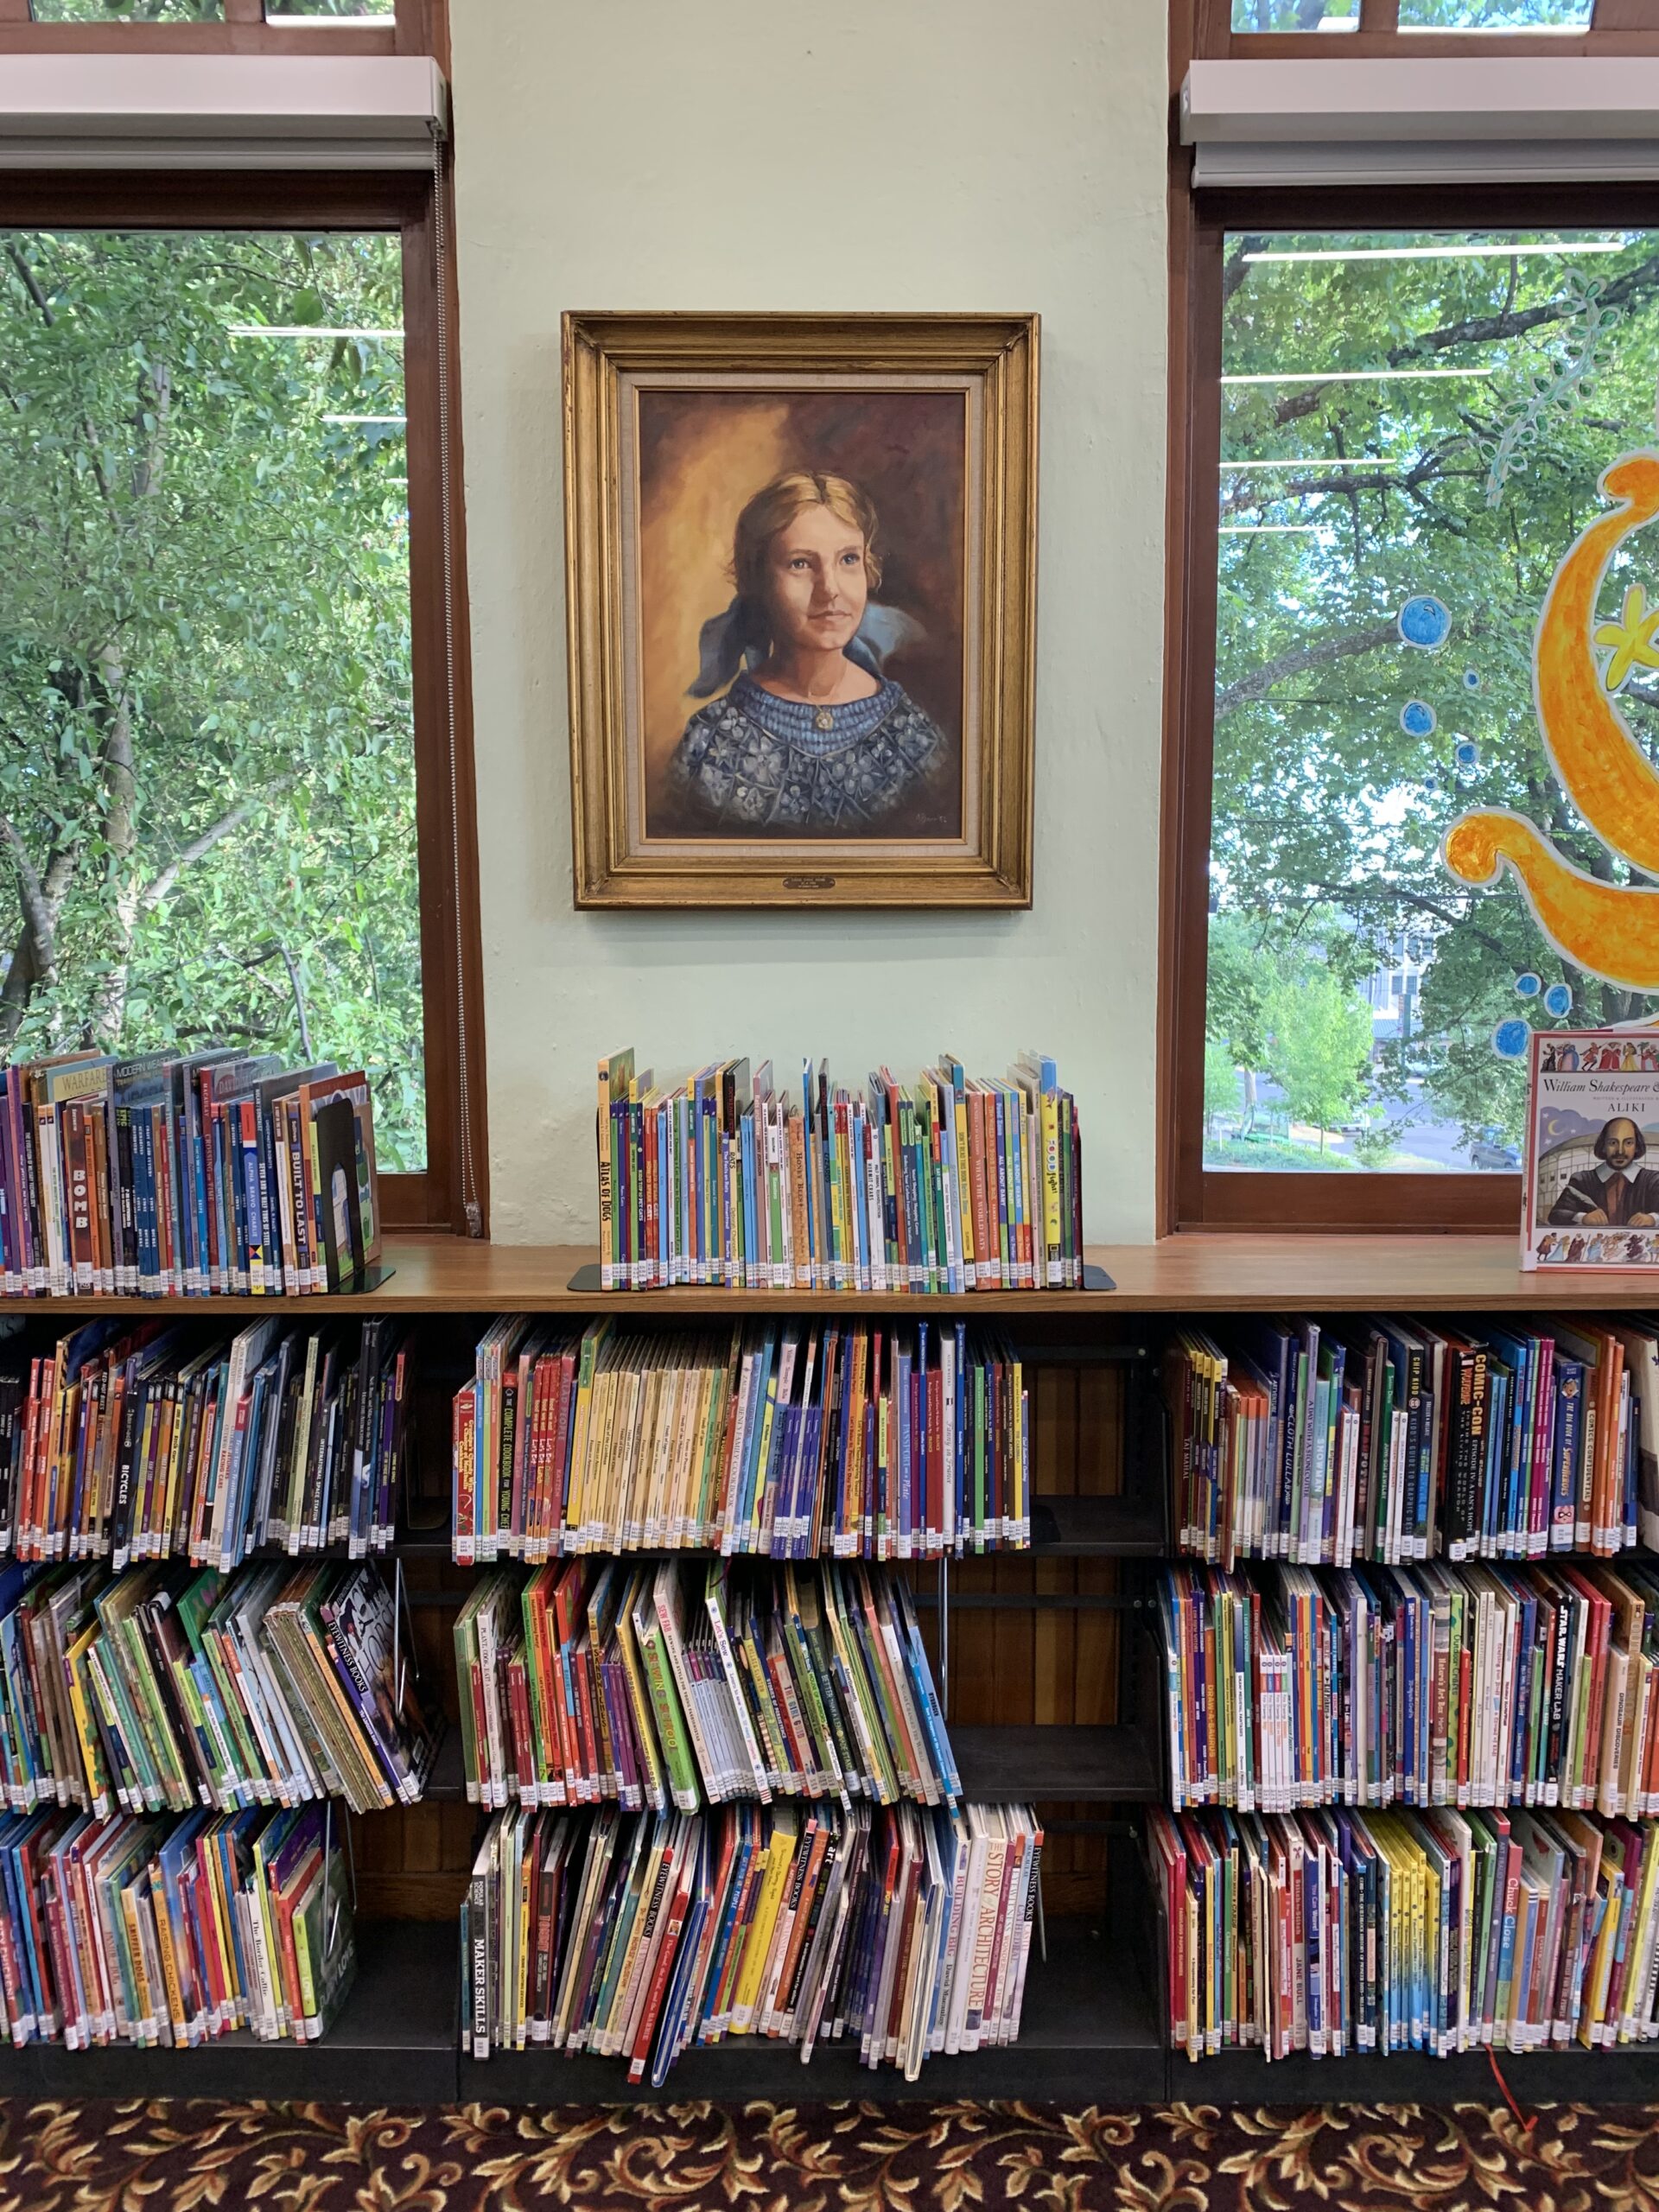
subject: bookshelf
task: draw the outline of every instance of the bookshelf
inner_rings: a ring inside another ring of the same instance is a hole
[[[191,1317],[223,1324],[247,1311],[289,1311],[315,1319],[379,1312],[418,1320],[420,1485],[390,1553],[406,1573],[425,1662],[453,1676],[449,1624],[475,1573],[449,1560],[448,1397],[470,1370],[479,1326],[497,1313],[622,1312],[631,1324],[741,1313],[968,1314],[997,1321],[1039,1374],[1032,1548],[912,1574],[931,1637],[952,1639],[950,1732],[969,1796],[1036,1801],[1049,1830],[1046,1952],[1034,1942],[1020,2041],[1007,2049],[927,2061],[913,2086],[888,2067],[871,2074],[845,2046],[824,2045],[806,2069],[789,2047],[754,2039],[685,2054],[657,2098],[1038,2096],[1136,2101],[1200,2094],[1205,2100],[1488,2098],[1495,2088],[1484,2052],[1439,2061],[1414,2054],[1267,2063],[1257,2051],[1225,2052],[1193,2067],[1166,2047],[1156,1909],[1141,1865],[1134,1813],[1165,1792],[1165,1734],[1143,1599],[1152,1567],[1168,1553],[1168,1488],[1154,1358],[1166,1317],[1275,1310],[1495,1313],[1541,1306],[1611,1311],[1646,1303],[1639,1274],[1567,1281],[1521,1274],[1510,1239],[1414,1235],[1319,1237],[1217,1235],[1089,1252],[1118,1286],[1111,1292],[981,1294],[957,1299],[685,1291],[604,1295],[569,1287],[590,1254],[576,1247],[504,1248],[416,1236],[389,1241],[386,1278],[372,1292],[333,1299],[188,1300]],[[617,2063],[536,2050],[474,2062],[459,2050],[458,1904],[480,1813],[466,1804],[459,1727],[450,1726],[423,1804],[353,1821],[359,1885],[359,1976],[330,2036],[304,2047],[233,2037],[197,2050],[0,2049],[0,2094],[107,2096],[197,2094],[412,2101],[626,2101],[633,2096]],[[1517,2095],[1637,2101],[1659,2094],[1659,2045],[1503,2061]],[[124,1309],[155,1313],[155,1300],[15,1301],[20,1319]]]

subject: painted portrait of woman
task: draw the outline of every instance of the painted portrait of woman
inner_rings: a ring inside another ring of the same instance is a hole
[[[921,636],[914,619],[876,599],[882,578],[877,512],[867,493],[842,475],[795,468],[780,474],[750,497],[736,518],[732,563],[734,596],[701,631],[701,665],[690,696],[710,702],[691,714],[669,766],[669,791],[689,827],[715,833],[818,838],[887,834],[940,835],[954,829],[959,808],[949,745],[937,723],[882,667],[891,653]]]
[[[620,315],[566,317],[567,504],[577,896],[583,904],[1018,905],[1029,901],[1036,327],[1031,316],[730,317]]]

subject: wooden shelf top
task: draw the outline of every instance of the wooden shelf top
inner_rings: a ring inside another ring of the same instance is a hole
[[[388,1236],[384,1259],[392,1274],[373,1293],[299,1299],[206,1299],[174,1303],[203,1317],[285,1311],[325,1319],[343,1313],[540,1311],[588,1314],[601,1307],[639,1317],[776,1313],[837,1314],[880,1312],[1057,1319],[1106,1319],[1114,1313],[1295,1310],[1626,1309],[1659,1304],[1659,1268],[1522,1274],[1516,1264],[1518,1237],[1510,1236],[1212,1233],[1180,1235],[1154,1244],[1090,1247],[1088,1257],[1113,1278],[1114,1291],[992,1293],[950,1297],[689,1289],[630,1294],[571,1292],[570,1278],[595,1255],[588,1247],[500,1245],[448,1237]],[[16,1313],[156,1312],[158,1300],[63,1299],[0,1301],[0,1310]]]

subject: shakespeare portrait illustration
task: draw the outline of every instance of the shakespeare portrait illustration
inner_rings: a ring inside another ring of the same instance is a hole
[[[1548,1221],[1555,1226],[1652,1228],[1659,1224],[1659,1171],[1643,1165],[1648,1149],[1643,1129],[1630,1117],[1618,1116],[1605,1122],[1594,1141],[1595,1168],[1580,1170],[1563,1186],[1548,1213]]]

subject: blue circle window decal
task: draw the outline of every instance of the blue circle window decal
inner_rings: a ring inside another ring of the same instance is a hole
[[[1424,701],[1414,699],[1408,702],[1402,709],[1400,718],[1401,728],[1408,735],[1417,738],[1426,738],[1433,734],[1437,726],[1437,716],[1433,707]]]
[[[1541,979],[1535,972],[1525,971],[1516,976],[1515,986],[1517,994],[1524,998],[1537,997],[1542,988]]]
[[[1478,765],[1480,757],[1478,744],[1474,741],[1465,739],[1459,741],[1456,746],[1454,756],[1457,766],[1462,770],[1471,770]]]
[[[1461,678],[1464,690],[1470,694],[1479,693],[1483,688],[1483,679],[1478,671],[1471,667],[1465,669]]]
[[[1549,986],[1543,995],[1543,1005],[1549,1014],[1557,1018],[1567,1015],[1572,1009],[1573,993],[1570,986],[1564,982],[1558,982]]]
[[[1443,601],[1433,594],[1414,594],[1402,606],[1396,619],[1399,633],[1403,642],[1420,650],[1437,652],[1446,644],[1452,631],[1452,615]]]
[[[1507,1019],[1496,1026],[1491,1035],[1492,1048],[1499,1056],[1510,1059],[1520,1059],[1527,1051],[1531,1033],[1530,1027],[1525,1020],[1517,1017]]]

